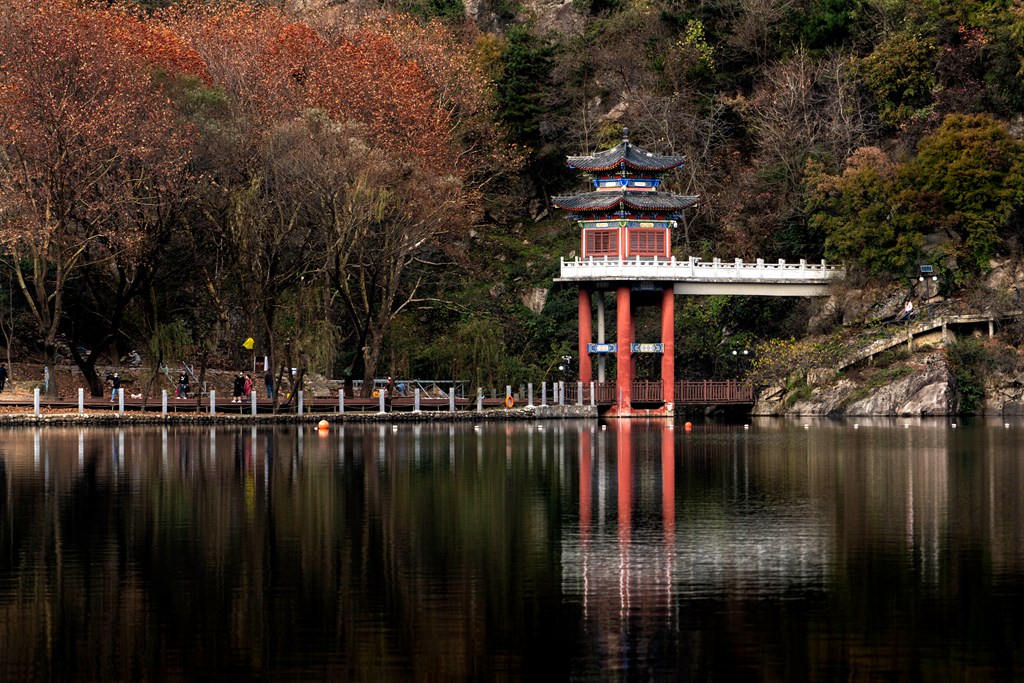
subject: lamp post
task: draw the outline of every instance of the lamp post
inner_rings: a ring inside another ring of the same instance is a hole
[[[931,297],[930,288],[930,283],[936,283],[936,295],[937,293],[937,277],[933,273],[933,267],[930,265],[921,265],[920,270],[921,274],[918,278],[918,282],[923,284],[925,305],[928,306],[928,302]]]
[[[740,366],[740,362],[742,358],[745,361],[749,354],[749,349],[744,349],[740,351],[733,349],[731,353],[733,357],[734,367],[734,373],[738,373]]]

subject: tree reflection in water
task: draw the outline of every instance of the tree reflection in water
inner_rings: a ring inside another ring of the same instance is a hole
[[[688,433],[663,421],[442,424],[343,426],[324,434],[302,427],[76,429],[6,429],[0,441],[0,675],[3,680],[240,677],[370,679],[447,678],[604,678],[610,670],[630,678],[745,676],[764,679],[856,677],[1022,677],[1023,470],[1013,431],[979,422],[953,431],[941,422],[863,422],[859,424],[759,422],[752,429],[707,423]]]

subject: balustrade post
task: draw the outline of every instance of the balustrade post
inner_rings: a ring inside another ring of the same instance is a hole
[[[339,414],[344,414],[345,410],[345,398],[344,389],[338,389],[338,398]]]
[[[168,395],[166,389],[162,390],[161,413],[162,416],[166,417],[167,413],[167,407]],[[80,407],[81,405],[81,397],[82,389],[79,389],[80,397]]]
[[[216,392],[212,388],[209,392],[209,412],[211,416],[216,415]]]
[[[80,415],[84,413],[84,388],[79,387],[78,392],[78,411]],[[166,390],[165,392],[164,392],[166,397]]]
[[[529,382],[527,386],[528,402],[528,407],[532,408],[534,407],[533,400],[533,384]]]
[[[416,387],[414,390],[414,412],[420,412],[420,388]]]
[[[39,387],[35,387],[33,395],[33,414],[38,417],[40,414],[40,391]]]
[[[304,415],[304,391],[298,391],[298,415]],[[383,399],[383,392],[381,395]]]
[[[476,408],[477,412],[482,412],[483,408],[483,389],[479,386],[477,392],[477,397]]]

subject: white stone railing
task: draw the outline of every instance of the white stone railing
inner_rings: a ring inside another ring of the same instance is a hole
[[[776,262],[765,262],[762,258],[750,263],[742,260],[724,261],[717,258],[709,262],[693,257],[683,260],[649,257],[636,257],[625,259],[602,257],[590,257],[585,259],[561,260],[561,279],[576,280],[602,279],[639,280],[688,280],[708,282],[761,282],[772,283],[785,282],[822,283],[845,276],[845,269],[841,266],[822,263],[808,263],[804,260],[793,263],[780,260]]]

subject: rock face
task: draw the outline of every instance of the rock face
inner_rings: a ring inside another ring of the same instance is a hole
[[[777,387],[762,392],[753,410],[754,415],[829,416],[938,416],[955,414],[958,408],[955,381],[942,353],[925,355],[922,362],[911,364],[910,372],[889,383],[881,385],[864,395],[864,389],[851,379],[843,377],[831,383],[811,389],[810,394],[793,400]]]
[[[540,314],[545,306],[549,290],[544,288],[531,288],[521,294],[521,303],[535,314]]]
[[[848,405],[842,414],[847,415],[936,416],[955,414],[957,407],[955,381],[944,360],[926,364],[922,370],[881,387],[871,395]]]

